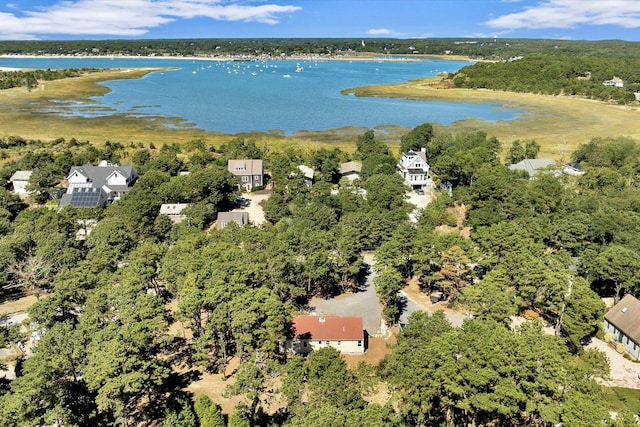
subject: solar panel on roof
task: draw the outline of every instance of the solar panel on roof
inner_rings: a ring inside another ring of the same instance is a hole
[[[75,207],[94,207],[99,206],[101,197],[102,189],[90,188],[73,188],[70,204]]]

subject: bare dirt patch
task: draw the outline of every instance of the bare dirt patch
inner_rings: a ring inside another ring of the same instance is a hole
[[[238,359],[234,358],[230,362],[224,374],[213,374],[205,372],[204,369],[196,369],[200,375],[200,379],[191,383],[186,390],[195,394],[193,395],[207,395],[210,399],[221,407],[221,411],[225,414],[230,414],[235,406],[244,398],[241,396],[226,397],[224,393],[228,385],[234,383],[235,379],[232,375],[239,365]]]
[[[460,235],[468,239],[470,238],[471,227],[463,225],[466,218],[466,213],[470,207],[467,205],[455,205],[446,209],[447,213],[454,216],[456,219],[456,227],[452,227],[447,225],[443,225],[436,227],[436,231],[441,233],[445,233],[449,232],[458,231]]]
[[[24,312],[32,305],[37,301],[36,295],[29,295],[14,300],[3,302],[5,303],[0,304],[0,313],[11,314],[15,313]],[[41,298],[45,295],[41,295],[40,298]]]
[[[394,345],[396,342],[395,334],[397,333],[397,326],[393,329],[389,329],[384,336],[376,337],[369,336],[368,341],[368,347],[364,355],[343,355],[348,366],[352,368],[356,366],[361,360],[372,365],[376,366],[383,360],[386,355],[391,353],[390,345]]]

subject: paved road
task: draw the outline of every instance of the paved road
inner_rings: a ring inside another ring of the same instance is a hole
[[[361,316],[363,319],[363,324],[369,335],[378,335],[381,333],[382,319],[382,312],[373,282],[375,275],[375,271],[373,268],[373,256],[369,254],[364,256],[364,262],[371,267],[363,291],[330,299],[314,298],[310,301],[309,305],[312,312],[318,314],[328,314],[347,316]]]

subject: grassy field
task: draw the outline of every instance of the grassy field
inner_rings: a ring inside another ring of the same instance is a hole
[[[603,387],[604,391],[604,403],[608,408],[609,410],[616,411],[628,410],[635,414],[640,413],[640,390],[617,387]]]
[[[352,152],[355,148],[355,140],[368,129],[359,127],[332,129],[320,132],[301,131],[287,138],[276,130],[272,132],[229,135],[201,130],[177,118],[148,117],[136,118],[121,114],[95,118],[65,117],[50,111],[58,101],[86,100],[90,97],[102,95],[110,89],[98,84],[105,80],[139,78],[150,72],[160,69],[120,69],[88,74],[80,77],[41,83],[39,87],[31,91],[21,87],[0,91],[0,137],[18,135],[28,139],[51,140],[60,137],[91,141],[97,145],[107,141],[124,143],[181,143],[196,139],[203,139],[215,146],[222,144],[237,136],[253,138],[257,144],[275,148],[292,145],[312,149],[322,146],[333,146]],[[345,89],[343,93],[353,93],[359,96],[374,96],[457,102],[483,102],[499,104],[505,108],[521,109],[524,113],[516,120],[491,123],[470,119],[458,121],[445,129],[453,131],[471,131],[482,130],[502,141],[505,147],[516,139],[534,139],[543,146],[540,156],[566,159],[575,148],[597,136],[630,136],[640,140],[640,107],[612,105],[584,99],[491,91],[485,90],[437,89],[440,78],[425,78],[398,84]],[[402,135],[411,129],[390,124],[376,127],[376,138],[387,143],[395,150]]]

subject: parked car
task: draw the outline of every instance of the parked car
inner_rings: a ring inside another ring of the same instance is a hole
[[[424,195],[424,193],[423,189],[419,188],[414,190],[416,191],[415,192],[419,195]]]

